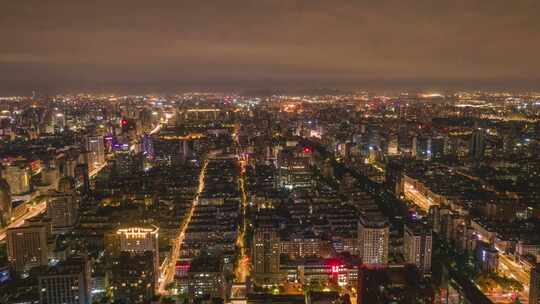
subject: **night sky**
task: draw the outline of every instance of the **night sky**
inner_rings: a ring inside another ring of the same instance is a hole
[[[502,0],[475,1],[471,0],[395,0],[255,0],[139,1],[109,0],[105,1],[49,0],[0,0],[0,95],[28,93],[35,89],[41,92],[96,91],[161,91],[203,88],[217,89],[274,88],[430,88],[453,87],[477,88],[540,89],[540,1]]]

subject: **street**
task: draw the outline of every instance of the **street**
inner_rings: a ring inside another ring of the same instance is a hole
[[[199,176],[199,182],[197,192],[192,202],[191,207],[185,219],[182,221],[180,229],[171,249],[170,254],[168,258],[168,263],[163,267],[162,272],[159,279],[158,289],[158,293],[164,295],[168,293],[166,289],[167,285],[173,281],[175,274],[176,263],[179,258],[180,254],[180,250],[185,237],[185,233],[187,229],[198,204],[200,194],[203,192],[205,186],[204,184],[206,169],[208,162],[209,161],[205,160],[201,169]]]

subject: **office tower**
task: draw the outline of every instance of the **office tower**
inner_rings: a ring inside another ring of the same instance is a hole
[[[53,123],[56,129],[59,129],[61,132],[64,128],[66,123],[66,119],[64,114],[60,112],[56,111],[55,112],[53,118]]]
[[[0,177],[0,228],[7,226],[11,220],[11,207],[12,209],[11,200],[11,194],[10,187],[6,180]]]
[[[127,252],[133,255],[144,254],[150,252],[152,256],[152,263],[147,265],[152,267],[152,271],[157,272],[159,269],[159,228],[155,226],[150,226],[148,227],[133,227],[121,228],[116,231],[117,243],[117,252]]]
[[[421,273],[426,274],[431,272],[432,244],[432,232],[426,225],[417,222],[415,223],[411,223],[405,224],[404,231],[404,254],[405,262],[416,265]]]
[[[127,227],[118,229],[114,234],[109,235],[107,244],[108,250],[112,255],[113,264],[111,276],[111,285],[113,288],[114,299],[125,301],[129,303],[148,303],[155,293],[157,286],[159,274],[159,253],[158,234],[159,228],[154,226],[143,227]]]
[[[378,127],[373,125],[369,125],[367,131],[367,137],[368,149],[371,150],[380,150],[381,144],[381,139],[380,132]]]
[[[157,115],[152,115],[153,111],[151,109],[147,108],[143,108],[138,114],[138,122],[140,123],[141,127],[143,130],[147,130],[151,128],[152,126],[152,122],[154,121],[154,117],[157,117],[158,113],[154,112]]]
[[[31,189],[30,184],[31,171],[29,166],[25,163],[12,163],[5,168],[2,173],[3,177],[7,182],[10,186],[11,192],[14,195],[24,194],[30,192]]]
[[[61,175],[64,176],[76,177],[77,158],[73,156],[68,156],[65,160],[65,161],[61,169]]]
[[[481,241],[477,241],[476,250],[476,259],[477,257],[479,271],[486,273],[493,273],[497,272],[499,265],[499,260],[498,251],[489,244]]]
[[[60,173],[57,167],[47,167],[42,169],[41,173],[42,183],[46,185],[48,185],[53,188],[57,188],[60,177]]]
[[[91,171],[96,168],[105,163],[105,156],[104,141],[102,136],[88,136],[86,139],[86,150],[88,154],[88,165]]]
[[[91,304],[91,271],[90,260],[85,256],[75,256],[47,269],[44,273],[39,276],[39,285],[40,303],[47,304]]]
[[[429,207],[428,216],[428,222],[432,229],[435,233],[439,233],[441,230],[441,213],[440,206],[438,205],[433,205]]]
[[[43,133],[52,134],[54,133],[54,127],[55,127],[53,118],[54,114],[53,111],[49,110],[46,110],[42,119],[42,123],[40,124],[40,128]]]
[[[359,255],[365,265],[386,265],[388,261],[389,221],[378,212],[366,212],[360,216],[358,224],[358,241]]]
[[[531,270],[530,280],[529,293],[529,304],[540,304],[540,265],[538,262]]]
[[[223,273],[223,263],[218,257],[206,256],[200,256],[192,261],[191,266],[188,272],[188,293],[190,301],[197,299],[201,299],[224,298],[225,280]]]
[[[290,190],[300,188],[309,188],[312,184],[312,177],[310,169],[312,147],[307,147],[303,148],[296,147],[292,148],[287,148],[280,151],[277,159],[278,171],[278,183],[280,187]]]
[[[141,141],[141,149],[143,153],[146,157],[151,159],[154,158],[155,154],[154,153],[153,141],[152,136],[148,134],[144,134]]]
[[[16,271],[22,272],[36,266],[45,265],[48,263],[48,248],[47,241],[51,234],[51,228],[50,223],[42,222],[34,222],[30,221],[23,226],[7,229],[7,239],[8,259]]]
[[[83,190],[82,192],[87,194],[90,190],[90,180],[89,175],[88,164],[78,164],[75,169],[76,181],[81,182]]]
[[[190,141],[184,140],[181,141],[182,147],[182,152],[181,154],[184,161],[190,157],[191,155],[192,146],[191,148],[190,145]]]
[[[447,137],[446,137],[439,135],[440,136],[436,136],[431,139],[431,155],[433,159],[439,159],[443,157],[446,153],[447,149]]]
[[[388,155],[397,155],[399,154],[398,147],[398,137],[396,133],[391,133],[388,138],[387,151]]]
[[[154,253],[147,251],[141,253],[125,251],[120,253],[113,261],[111,269],[110,284],[112,295],[115,301],[123,301],[123,303],[150,303],[155,294],[155,290],[157,286],[157,279],[159,275],[157,268],[151,266],[154,262]]]
[[[119,238],[119,250],[121,251],[140,252],[149,251],[158,253],[158,232],[159,228],[155,226],[150,227],[135,227],[121,228],[116,231],[116,233]]]
[[[261,225],[254,230],[252,256],[254,274],[272,274],[279,273],[280,257],[280,240],[278,232],[275,228],[269,225],[265,227]]]
[[[416,159],[423,160],[430,160],[432,157],[432,142],[431,137],[427,136],[415,136],[413,139],[412,149],[412,154]]]
[[[49,200],[47,204],[47,217],[51,219],[53,233],[64,233],[70,230],[76,225],[78,218],[78,208],[79,206],[78,197],[75,191],[75,182],[73,178],[65,177],[60,180],[58,191],[52,192],[49,193]]]
[[[387,186],[396,197],[400,197],[404,191],[404,185],[402,168],[399,162],[394,161],[390,161],[387,166],[385,174],[385,182]]]
[[[484,130],[479,128],[475,128],[472,135],[469,145],[469,154],[471,158],[475,160],[479,160],[483,159],[485,151],[485,139],[486,135]]]

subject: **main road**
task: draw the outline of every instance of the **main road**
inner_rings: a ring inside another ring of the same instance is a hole
[[[240,169],[239,182],[239,186],[241,194],[241,227],[237,237],[236,244],[239,249],[239,253],[238,258],[234,272],[235,276],[235,282],[240,283],[245,283],[246,279],[249,274],[249,258],[246,254],[246,247],[245,242],[247,226],[247,214],[248,202],[247,195],[245,187],[245,182],[246,160],[241,158],[239,160]]]
[[[179,231],[173,243],[169,257],[162,267],[158,285],[158,293],[164,295],[168,293],[166,289],[167,285],[173,281],[175,273],[176,263],[180,256],[180,250],[185,238],[185,233],[198,205],[200,195],[203,191],[205,186],[204,182],[208,161],[205,159],[199,175],[197,192],[192,202],[189,212],[181,223]]]

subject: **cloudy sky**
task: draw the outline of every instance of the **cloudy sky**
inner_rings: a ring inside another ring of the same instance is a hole
[[[147,90],[170,91],[193,88],[320,88],[386,88],[419,88],[442,87],[540,89],[540,0],[437,0],[196,0],[192,1],[58,0],[0,0],[0,95],[32,91],[119,90],[142,91]]]

